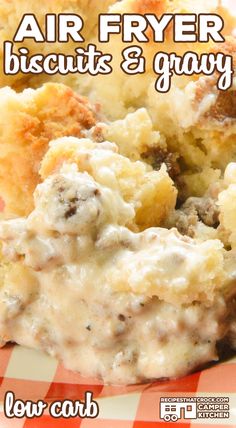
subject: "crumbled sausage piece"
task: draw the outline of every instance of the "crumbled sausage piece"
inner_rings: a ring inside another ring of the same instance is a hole
[[[67,219],[75,215],[77,210],[76,207],[77,206],[71,206],[65,213],[65,218]]]
[[[210,197],[196,198],[198,197],[191,197],[177,210],[173,214],[169,220],[167,227],[171,227],[175,226],[182,235],[186,235],[192,238],[195,238],[197,225],[200,221],[205,225],[210,227],[217,228],[219,224],[219,209],[216,203],[216,200]]]
[[[165,163],[167,168],[167,170],[171,178],[173,179],[180,174],[180,167],[178,161],[179,155],[176,153],[171,153],[166,150],[159,148],[151,148],[141,155],[143,159],[144,160],[151,164],[155,171],[160,169],[162,164]]]
[[[192,238],[194,238],[195,234],[195,228],[197,224],[198,218],[197,214],[194,210],[188,213],[188,214],[180,210],[176,212],[175,221],[175,225],[178,230],[182,235],[186,235]]]
[[[201,198],[200,198],[193,197],[188,199],[184,205],[184,210],[193,208],[194,209],[195,209],[199,219],[200,220],[207,226],[214,227],[214,228],[218,227],[219,223],[219,209],[217,205],[215,200],[209,197]]]

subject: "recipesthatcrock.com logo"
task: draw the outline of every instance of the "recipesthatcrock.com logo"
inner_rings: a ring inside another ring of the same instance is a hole
[[[181,419],[227,419],[230,417],[230,413],[229,398],[227,397],[162,397],[160,400],[160,419],[162,419],[166,422],[176,422]]]

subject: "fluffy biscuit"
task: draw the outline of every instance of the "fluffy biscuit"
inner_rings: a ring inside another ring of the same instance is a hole
[[[87,101],[73,92],[70,88],[63,85],[49,83],[36,90],[28,89],[19,94],[9,88],[0,89],[1,102],[0,107],[0,194],[5,203],[5,215],[26,215],[31,211],[33,204],[33,192],[39,181],[38,172],[41,160],[48,148],[49,140],[65,136],[72,136],[79,137],[88,129],[95,124],[95,114],[91,109]]]

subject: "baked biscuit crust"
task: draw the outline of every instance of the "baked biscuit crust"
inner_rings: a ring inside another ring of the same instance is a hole
[[[96,124],[95,114],[86,100],[75,93],[69,88],[60,84],[49,83],[37,90],[26,90],[20,94],[15,93],[11,88],[0,89],[1,100],[0,111],[0,150],[1,154],[0,169],[0,193],[5,202],[5,216],[29,214],[33,207],[33,192],[40,179],[38,173],[41,161],[48,148],[48,144],[52,139],[67,136],[81,137],[84,131]]]

